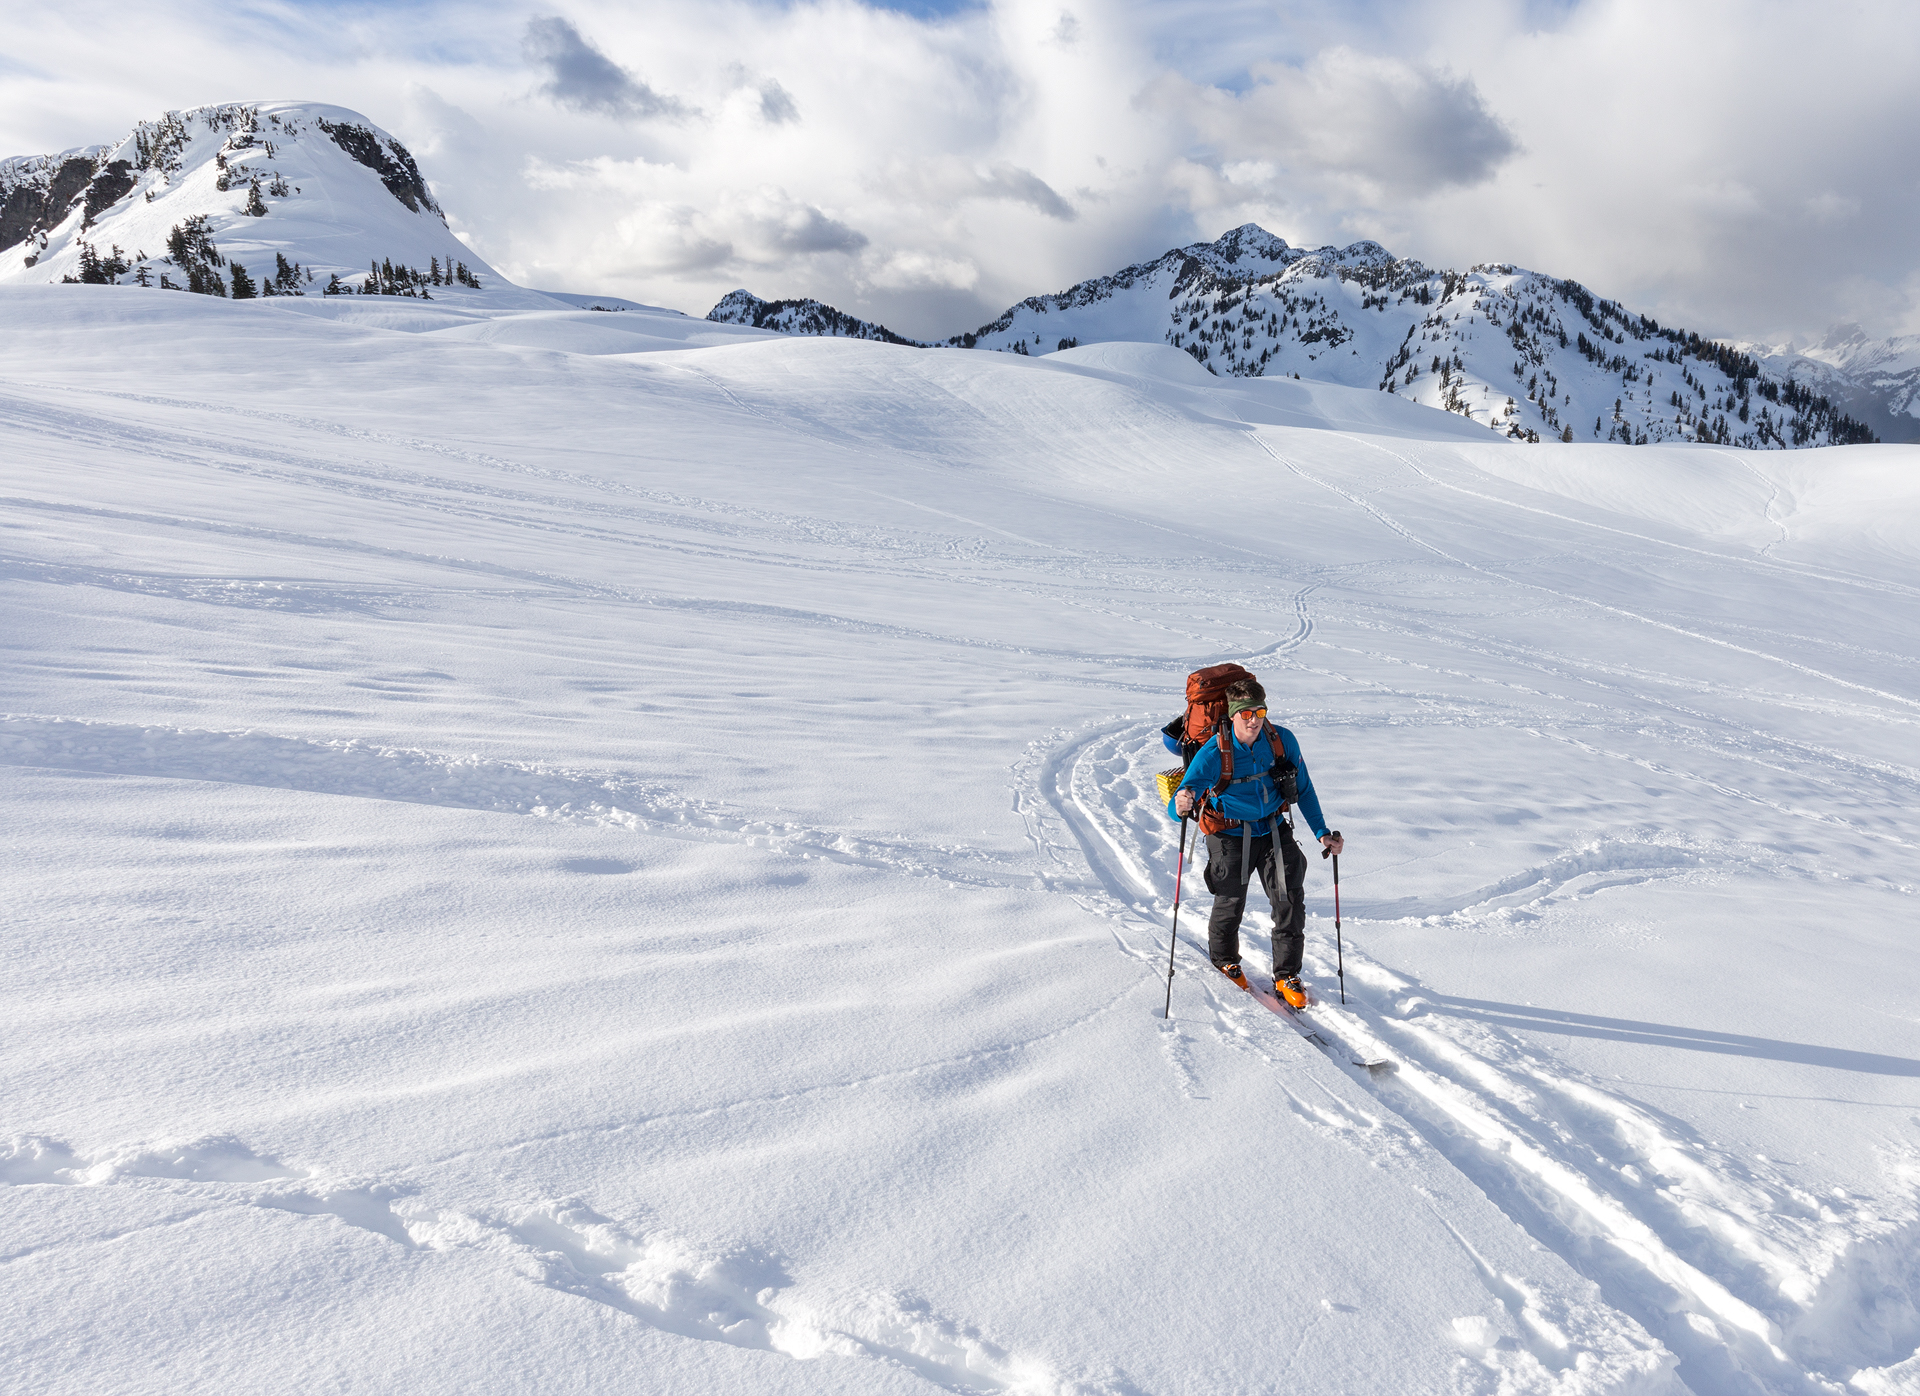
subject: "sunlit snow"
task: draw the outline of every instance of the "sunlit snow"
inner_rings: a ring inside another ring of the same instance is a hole
[[[0,394],[5,1034],[0,1036],[0,1372],[31,1391],[1366,1393],[1912,1392],[1920,1378],[1920,980],[1912,948],[1920,837],[1920,447],[1530,446],[1368,387],[1212,376],[1172,346],[1113,344],[1033,357],[771,336],[661,312],[344,296],[238,302],[104,285],[0,288],[8,370]],[[1319,1045],[1205,967],[1206,891],[1187,868],[1170,1021],[1161,1015],[1179,833],[1151,796],[1186,671],[1231,658],[1260,673],[1342,831],[1343,1007],[1327,866],[1313,860],[1307,972]]]

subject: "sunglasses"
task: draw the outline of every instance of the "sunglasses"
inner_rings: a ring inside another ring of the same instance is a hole
[[[1234,715],[1237,717],[1242,716],[1252,716],[1258,718],[1265,718],[1268,711],[1266,707],[1258,707],[1260,708],[1244,709]]]

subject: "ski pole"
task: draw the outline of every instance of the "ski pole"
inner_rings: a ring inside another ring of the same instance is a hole
[[[1332,859],[1334,892],[1336,915],[1336,933],[1337,961],[1342,1005],[1346,1003],[1344,991],[1344,965],[1339,890],[1339,872],[1338,855],[1334,854]]]
[[[1341,999],[1342,1005],[1346,1003],[1344,992],[1344,970],[1339,889],[1339,862],[1337,853],[1333,853],[1331,848],[1323,848],[1323,859],[1331,855],[1333,878],[1335,908],[1337,960]],[[1340,839],[1339,831],[1335,830],[1330,836],[1335,839]]]
[[[1177,943],[1177,926],[1184,867],[1184,855],[1187,847],[1189,817],[1183,815],[1181,819],[1181,843],[1176,875],[1176,890],[1170,934],[1169,959],[1167,982],[1166,1004],[1163,1010],[1163,1019],[1170,1018],[1170,1006],[1171,990],[1174,974],[1174,954]]]

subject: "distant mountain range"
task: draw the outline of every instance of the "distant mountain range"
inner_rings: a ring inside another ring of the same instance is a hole
[[[706,318],[788,334],[851,337],[909,346],[1042,354],[1073,345],[1117,341],[1164,342],[1184,350],[1212,372],[1240,376],[1282,374],[1392,392],[1523,440],[1693,441],[1763,448],[1920,438],[1920,337],[1872,342],[1851,325],[1810,346],[1733,345],[1655,323],[1574,283],[1494,262],[1456,273],[1397,258],[1374,242],[1301,250],[1251,224],[1054,294],[1027,298],[987,324],[930,346],[813,300],[764,301],[740,289],[723,298]],[[407,148],[356,112],[315,103],[209,105],[140,123],[118,143],[0,161],[0,281],[131,284],[220,296],[373,294],[580,306],[593,300],[517,288],[455,237]]]
[[[1869,342],[1854,327],[1808,349],[1730,344],[1656,323],[1569,281],[1494,262],[1458,271],[1433,269],[1367,241],[1340,248],[1299,249],[1249,223],[1210,243],[1192,244],[1058,293],[1025,299],[985,326],[935,343],[916,341],[813,300],[764,301],[740,289],[721,300],[707,318],[797,334],[818,334],[1026,354],[1109,341],[1163,342],[1183,349],[1214,373],[1239,376],[1288,375],[1386,391],[1471,418],[1512,439],[1640,442],[1684,440],[1765,449],[1920,438],[1920,339]]]
[[[1792,378],[1821,392],[1888,441],[1920,442],[1920,334],[1879,340],[1869,339],[1856,323],[1835,326],[1824,339],[1814,344],[1773,346],[1738,344],[1734,346],[1756,358],[1764,369],[1778,378]]]

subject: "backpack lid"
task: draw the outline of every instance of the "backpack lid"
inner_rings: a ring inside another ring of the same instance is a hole
[[[1196,670],[1188,676],[1184,735],[1187,742],[1197,744],[1206,742],[1226,717],[1226,689],[1243,680],[1253,680],[1256,676],[1239,664],[1227,663]]]

